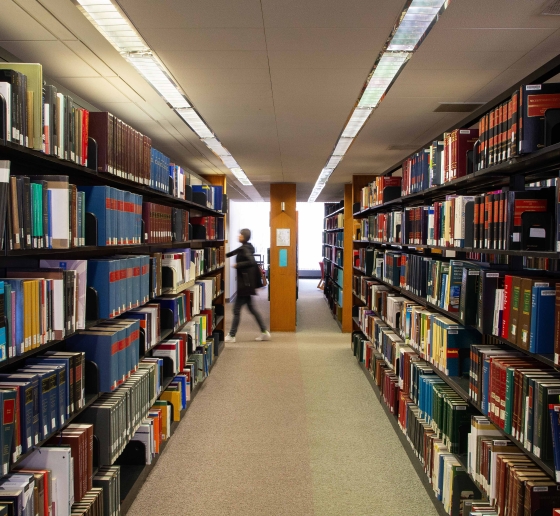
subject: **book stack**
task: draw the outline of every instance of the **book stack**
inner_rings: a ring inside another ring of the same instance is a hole
[[[169,182],[169,174],[170,158],[166,156],[158,150],[151,148],[150,157],[150,165],[149,186],[154,189],[166,193],[170,193]]]
[[[85,396],[85,386],[84,381],[85,359],[84,354],[72,352],[51,352],[40,357],[27,360],[24,366],[13,372],[0,375],[2,405],[4,409],[2,417],[4,430],[0,438],[2,442],[2,466],[3,474],[8,473],[9,465],[17,460],[19,456],[28,452],[41,441],[56,433],[72,415],[83,407]]]
[[[120,486],[120,466],[106,466],[104,467],[98,468],[97,473],[93,478],[92,484],[94,487],[102,490],[103,506],[103,510],[99,516],[120,515],[120,495],[121,491]]]
[[[140,306],[149,300],[150,288],[150,276],[149,255],[131,255],[130,256],[88,260],[87,276],[88,280],[87,284],[101,294],[98,297],[98,302],[99,319],[111,319],[133,308]]]
[[[150,244],[171,242],[173,237],[172,216],[173,208],[149,202],[144,202],[142,209],[142,217],[144,224],[145,242]]]
[[[66,249],[72,247],[85,246],[85,217],[86,209],[84,195],[77,191],[77,186],[68,184],[68,176],[11,176],[9,183],[9,203],[8,220],[6,241],[10,250],[29,249]]]
[[[172,208],[172,241],[177,242],[186,242],[190,240],[189,219],[189,212],[178,208]]]
[[[197,185],[191,185],[193,194],[199,193],[204,194],[205,204],[206,207],[220,212],[224,212],[227,208],[227,207],[224,203],[223,187],[214,185]]]
[[[191,295],[193,292],[194,287],[190,287],[192,288],[178,294],[169,294],[161,296],[154,301],[161,306],[160,310],[165,309],[170,311],[172,316],[173,330],[176,331],[192,318],[192,314],[191,310],[194,310],[194,302],[191,306]]]
[[[224,240],[224,234],[223,217],[204,216],[206,217],[191,217],[191,223],[193,227],[193,239],[214,240]]]
[[[367,186],[361,189],[361,194],[360,205],[362,210],[378,205],[379,205],[399,197],[401,189],[401,177],[379,176]]]
[[[157,363],[147,363],[132,375],[113,392],[105,393],[79,416],[79,422],[93,425],[95,435],[99,442],[99,466],[111,466],[122,452],[148,413],[149,409],[157,397],[162,381],[161,375],[156,375]]]
[[[79,187],[79,192],[85,196],[85,209],[88,213],[92,213],[97,219],[97,240],[96,245],[100,246],[113,245],[129,245],[142,243],[142,196],[133,193],[108,186],[92,186],[90,187]]]
[[[149,303],[137,308],[126,312],[122,317],[126,319],[137,319],[140,324],[140,328],[144,330],[145,338],[145,346],[146,350],[151,349],[156,343],[160,341],[160,329],[161,325],[160,310],[160,303]]]
[[[137,131],[124,122],[108,112],[91,112],[89,119],[89,134],[97,143],[97,168],[98,172],[110,173],[137,183],[148,185],[150,181],[150,167],[151,139]]]
[[[102,322],[72,337],[66,341],[67,349],[84,353],[87,360],[97,364],[99,372],[99,384],[100,392],[112,392],[138,370],[139,357],[140,321],[135,318]]]
[[[325,218],[325,225],[324,229],[330,230],[335,229],[343,229],[344,227],[344,215],[345,214],[341,213],[336,214],[336,215]]]

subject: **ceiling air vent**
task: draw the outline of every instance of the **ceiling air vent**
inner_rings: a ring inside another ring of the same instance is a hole
[[[406,151],[415,150],[418,148],[418,144],[399,144],[397,145],[392,145],[387,148],[387,150],[402,151]]]
[[[543,10],[541,11],[541,15],[560,15],[560,0],[550,0],[545,3]]]
[[[436,112],[458,113],[465,112],[471,112],[479,107],[485,103],[475,103],[457,102],[454,103],[440,103],[438,107],[433,111]]]

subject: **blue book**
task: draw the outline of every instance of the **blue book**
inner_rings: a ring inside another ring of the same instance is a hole
[[[92,213],[97,217],[97,245],[100,246],[112,245],[111,210],[111,187],[107,186],[80,186],[79,190],[85,194],[85,211]]]
[[[41,428],[44,439],[54,432],[59,428],[59,422],[60,418],[59,411],[58,384],[58,370],[51,368],[31,365],[18,370],[18,372],[30,374],[35,374],[39,375],[39,391],[41,407]]]
[[[33,357],[27,360],[26,359],[26,364],[55,368],[58,373],[58,394],[60,426],[64,425],[70,414],[70,382],[68,370],[68,360],[60,359],[50,356],[42,356],[38,357]]]
[[[531,326],[530,337],[530,345],[529,350],[534,353],[541,354],[550,354],[554,353],[554,335],[555,305],[556,293],[554,288],[550,287],[532,286],[532,293]]]
[[[560,482],[560,413],[560,404],[549,404],[549,412],[551,423],[551,429],[553,449],[554,462],[555,476],[555,480],[557,483]]]
[[[21,414],[26,414],[25,423],[26,430],[25,435],[25,443],[22,435],[23,452],[27,451],[39,442],[41,433],[40,426],[40,417],[41,409],[39,395],[39,380],[38,375],[17,373],[9,374],[0,374],[0,386],[5,386],[13,382],[23,388],[23,394],[20,390],[20,401],[22,408]]]
[[[178,387],[181,394],[181,407],[183,411],[187,406],[187,384],[185,376],[176,376],[173,380],[170,385],[175,385]]]
[[[484,358],[483,367],[483,377],[482,390],[481,409],[482,413],[487,416],[488,414],[488,394],[490,370],[490,358]]]
[[[213,195],[214,199],[214,210],[218,211],[222,211],[223,195],[223,187],[221,186],[212,186]]]
[[[16,425],[16,408],[17,390],[14,388],[4,388],[0,390],[0,403],[2,418],[2,431],[0,437],[1,450],[2,472],[3,476],[8,473],[10,464],[12,461],[12,457],[17,456],[17,451],[14,437]]]
[[[99,317],[102,319],[107,319],[115,317],[117,313],[116,309],[117,305],[116,286],[116,273],[115,260],[93,259],[88,261],[87,276],[87,282],[88,286],[93,288],[98,292],[99,308]],[[23,326],[22,328],[22,336],[23,334]]]
[[[99,374],[100,392],[113,392],[119,383],[119,344],[116,331],[108,329],[107,331],[85,331],[71,338],[66,341],[66,349],[69,351],[80,351],[85,353],[86,360],[95,362],[98,368]]]
[[[53,222],[52,213],[53,213],[52,206],[52,190],[48,188],[47,193],[47,211],[48,217],[47,215],[48,223],[47,244],[47,248],[52,248],[52,226]]]
[[[19,394],[20,420],[20,439],[21,445],[16,451],[16,457],[32,449],[36,443],[33,423],[36,414],[38,424],[38,405],[34,391],[34,386],[32,382],[24,382],[12,381],[0,378],[0,388],[7,389],[17,389]],[[14,456],[13,461],[17,460]]]
[[[124,191],[119,189],[112,189],[115,193],[116,200],[117,226],[116,237],[117,235],[117,245],[123,245],[127,243],[127,237],[126,216],[124,208],[124,204],[125,200]]]
[[[2,319],[3,323],[0,329],[0,361],[6,360],[7,356],[7,334],[5,321],[7,321],[9,317],[8,313],[6,309],[6,303],[4,302],[3,305],[3,313],[0,315],[6,319]],[[4,301],[4,299],[4,282],[0,280],[0,295]]]
[[[16,353],[18,356],[24,353],[24,306],[23,283],[23,279],[4,279],[2,280],[5,284],[9,284],[11,288],[16,294],[15,321],[15,327]]]

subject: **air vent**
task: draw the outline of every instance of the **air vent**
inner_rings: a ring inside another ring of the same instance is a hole
[[[556,15],[556,16],[560,15],[560,0],[549,0],[549,1],[545,3],[543,11],[541,11],[541,15]]]
[[[416,150],[418,148],[418,144],[402,144],[398,145],[392,145],[387,148],[387,150],[402,151]]]
[[[479,107],[485,103],[475,103],[457,102],[455,103],[440,103],[438,107],[433,111],[436,112],[458,113],[463,112],[471,112]]]

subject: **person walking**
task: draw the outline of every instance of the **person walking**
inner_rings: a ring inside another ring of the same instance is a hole
[[[242,307],[246,304],[248,309],[252,313],[260,327],[261,333],[255,340],[258,341],[268,341],[271,337],[269,332],[264,324],[261,316],[252,304],[251,296],[256,295],[255,288],[261,284],[260,269],[255,260],[253,255],[255,250],[253,246],[249,241],[251,237],[251,231],[248,229],[241,229],[239,237],[239,242],[243,245],[225,255],[228,257],[236,256],[236,263],[234,266],[237,271],[237,294],[233,311],[234,315],[231,328],[228,334],[225,338],[225,342],[235,342]]]

